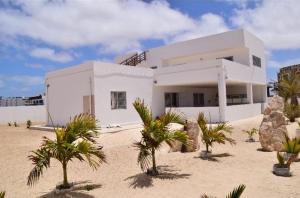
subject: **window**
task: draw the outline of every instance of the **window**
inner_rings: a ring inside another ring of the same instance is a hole
[[[261,67],[261,59],[259,57],[252,55],[253,65],[256,66]]]
[[[233,58],[233,56],[227,56],[229,57],[225,57],[217,58],[218,59],[225,59],[231,61],[235,60]]]
[[[127,107],[126,96],[126,92],[111,92],[111,109],[126,109]]]
[[[165,106],[168,107],[178,107],[179,105],[178,106],[179,102],[178,97],[178,93],[165,93]]]
[[[204,94],[202,93],[194,93],[193,95],[193,99],[194,107],[200,107],[204,106]]]

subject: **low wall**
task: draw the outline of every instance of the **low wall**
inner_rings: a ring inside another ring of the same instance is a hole
[[[4,107],[0,107],[0,124],[6,124],[9,122],[25,123],[27,120],[31,120],[33,122],[45,122],[46,120],[46,108],[44,105],[40,105],[38,106],[14,106]]]
[[[256,103],[252,104],[248,104],[236,105],[227,106],[225,112],[225,117],[226,121],[232,121],[246,118],[256,116],[262,113],[263,103]]]
[[[204,113],[205,118],[209,121],[213,123],[215,122],[219,122],[220,120],[220,118],[219,107],[175,107],[177,108],[172,108],[171,107],[171,111],[179,113],[182,113],[186,118],[191,119],[197,119],[198,115],[200,112]],[[167,112],[170,108],[166,108],[166,110]]]

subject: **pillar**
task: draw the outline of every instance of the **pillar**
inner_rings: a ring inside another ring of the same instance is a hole
[[[226,121],[225,114],[227,103],[226,88],[226,84],[224,68],[222,66],[221,69],[218,75],[218,91],[219,101],[219,105],[220,121],[222,122]]]

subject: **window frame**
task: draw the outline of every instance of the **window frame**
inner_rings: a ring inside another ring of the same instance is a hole
[[[169,107],[170,108],[175,107],[179,107],[179,93],[175,92],[165,92],[164,97],[165,95],[165,107]],[[170,104],[167,104],[167,95],[171,96],[170,97]]]
[[[252,62],[253,66],[260,67],[261,68],[262,67],[261,64],[261,58],[257,56],[253,55],[252,56]]]
[[[127,95],[126,91],[112,91],[110,92],[111,100],[111,110],[123,109],[127,109]],[[121,98],[122,100],[122,94],[124,94],[123,96],[124,102],[120,101]],[[115,102],[113,101],[114,99],[115,101]]]

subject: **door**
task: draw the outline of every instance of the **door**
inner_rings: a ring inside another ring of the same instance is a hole
[[[204,94],[202,93],[194,93],[193,96],[193,101],[194,107],[203,107],[204,105]]]

